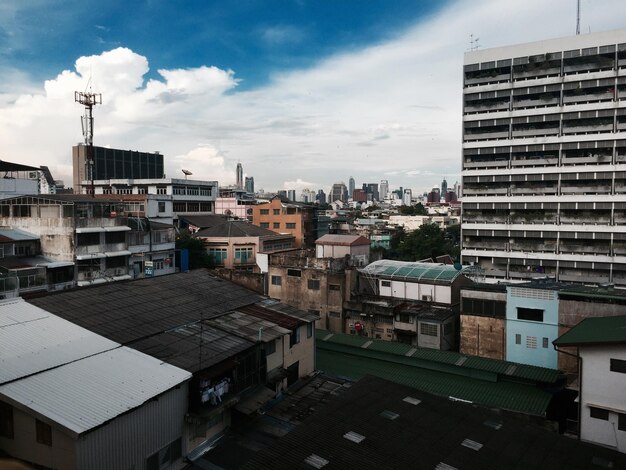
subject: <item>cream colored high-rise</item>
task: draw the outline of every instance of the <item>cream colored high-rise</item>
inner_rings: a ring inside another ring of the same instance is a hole
[[[482,267],[487,280],[503,279],[522,280],[548,275],[562,281],[626,285],[626,29],[474,51],[465,54],[464,75],[462,190],[463,194],[462,255],[464,263],[474,262]]]

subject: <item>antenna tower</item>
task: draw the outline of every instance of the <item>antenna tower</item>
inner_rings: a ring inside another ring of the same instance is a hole
[[[101,94],[99,94],[88,92],[81,92],[75,91],[75,102],[82,104],[85,108],[85,114],[81,118],[82,130],[85,141],[86,148],[85,173],[90,183],[89,193],[93,196],[95,195],[94,180],[93,174],[94,162],[93,158],[94,154],[93,147],[93,121],[93,107],[98,104],[102,104],[102,99]]]
[[[577,9],[576,28],[576,35],[580,35],[580,0],[577,0]]]
[[[478,43],[479,39],[477,36],[475,39],[473,34],[470,34],[470,39],[469,43],[470,43],[469,47],[469,51],[473,51],[477,50],[480,46]]]

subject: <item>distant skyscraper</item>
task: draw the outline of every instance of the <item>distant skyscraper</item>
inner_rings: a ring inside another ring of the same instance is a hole
[[[343,202],[347,202],[348,197],[347,194],[347,188],[343,182],[333,184],[330,196],[331,201],[341,200]]]
[[[412,190],[410,189],[404,189],[403,196],[403,205],[408,206],[410,206],[412,203]]]
[[[292,189],[291,189],[287,191],[287,196],[290,201],[295,202],[296,200],[296,191]]]
[[[354,194],[355,186],[355,181],[353,177],[352,176],[349,178],[349,182],[348,191],[349,197],[352,197],[353,192]]]
[[[441,184],[441,194],[444,198],[447,192],[448,188],[447,182],[445,178],[445,176]]]
[[[378,201],[379,200],[378,184],[374,183],[363,183],[363,188],[369,196],[368,195],[368,200],[374,200]]]
[[[381,180],[380,185],[379,195],[381,200],[382,200],[386,199],[388,195],[389,189],[388,181],[386,180]]]
[[[250,194],[254,194],[254,178],[252,177],[245,177],[245,188],[246,192]]]
[[[327,197],[325,193],[322,189],[319,189],[315,199],[318,204],[325,204],[327,201]]]
[[[243,189],[244,187],[243,170],[242,166],[240,162],[237,163],[236,172],[236,187],[239,189]]]

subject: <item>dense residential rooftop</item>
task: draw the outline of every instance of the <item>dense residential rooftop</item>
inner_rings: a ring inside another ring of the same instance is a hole
[[[454,352],[414,347],[407,344],[377,340],[355,335],[332,334],[324,330],[316,330],[317,368],[328,374],[350,379],[357,380],[367,375],[373,375],[426,392],[467,401],[486,406],[535,415],[545,415],[552,398],[548,389],[557,387],[561,377],[560,372],[556,370],[492,359],[469,356]]]
[[[339,396],[335,397],[295,429],[268,448],[256,453],[242,468],[250,470],[308,468],[341,469],[351,468],[376,469],[408,468],[481,470],[518,468],[522,469],[545,468],[589,469],[594,468],[626,468],[626,456],[610,449],[585,443],[558,434],[517,416],[449,400],[375,377],[369,376],[362,379]]]
[[[450,265],[434,263],[412,262],[408,262],[384,259],[373,262],[360,270],[364,274],[392,280],[396,280],[444,284],[449,284],[462,274],[462,271]]]

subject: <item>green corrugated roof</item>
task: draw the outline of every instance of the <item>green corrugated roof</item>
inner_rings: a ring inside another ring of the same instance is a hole
[[[355,380],[359,379],[366,375],[373,375],[400,384],[412,387],[418,390],[446,397],[452,397],[473,402],[480,405],[543,416],[551,399],[551,394],[530,385],[508,382],[493,382],[400,364],[358,355],[333,351],[317,347],[317,367],[325,372]]]
[[[586,318],[567,332],[554,341],[554,345],[561,346],[587,344],[626,343],[626,316],[615,316],[610,317]]]
[[[372,340],[371,338],[354,335],[342,334],[334,334],[325,342],[357,347],[361,347],[367,343],[372,342],[366,349],[370,351],[376,351],[400,356],[404,356],[415,348],[409,357],[422,362],[429,362],[454,366],[464,370],[458,373],[467,375],[474,371],[497,374],[508,377],[523,379],[535,382],[554,383],[559,379],[561,373],[557,370],[500,360],[466,355],[451,351],[443,351],[427,348],[418,348],[405,344],[380,340]],[[316,337],[318,341],[323,341],[330,333],[325,330],[317,330]],[[430,368],[437,368],[433,365],[427,366],[421,365]]]

